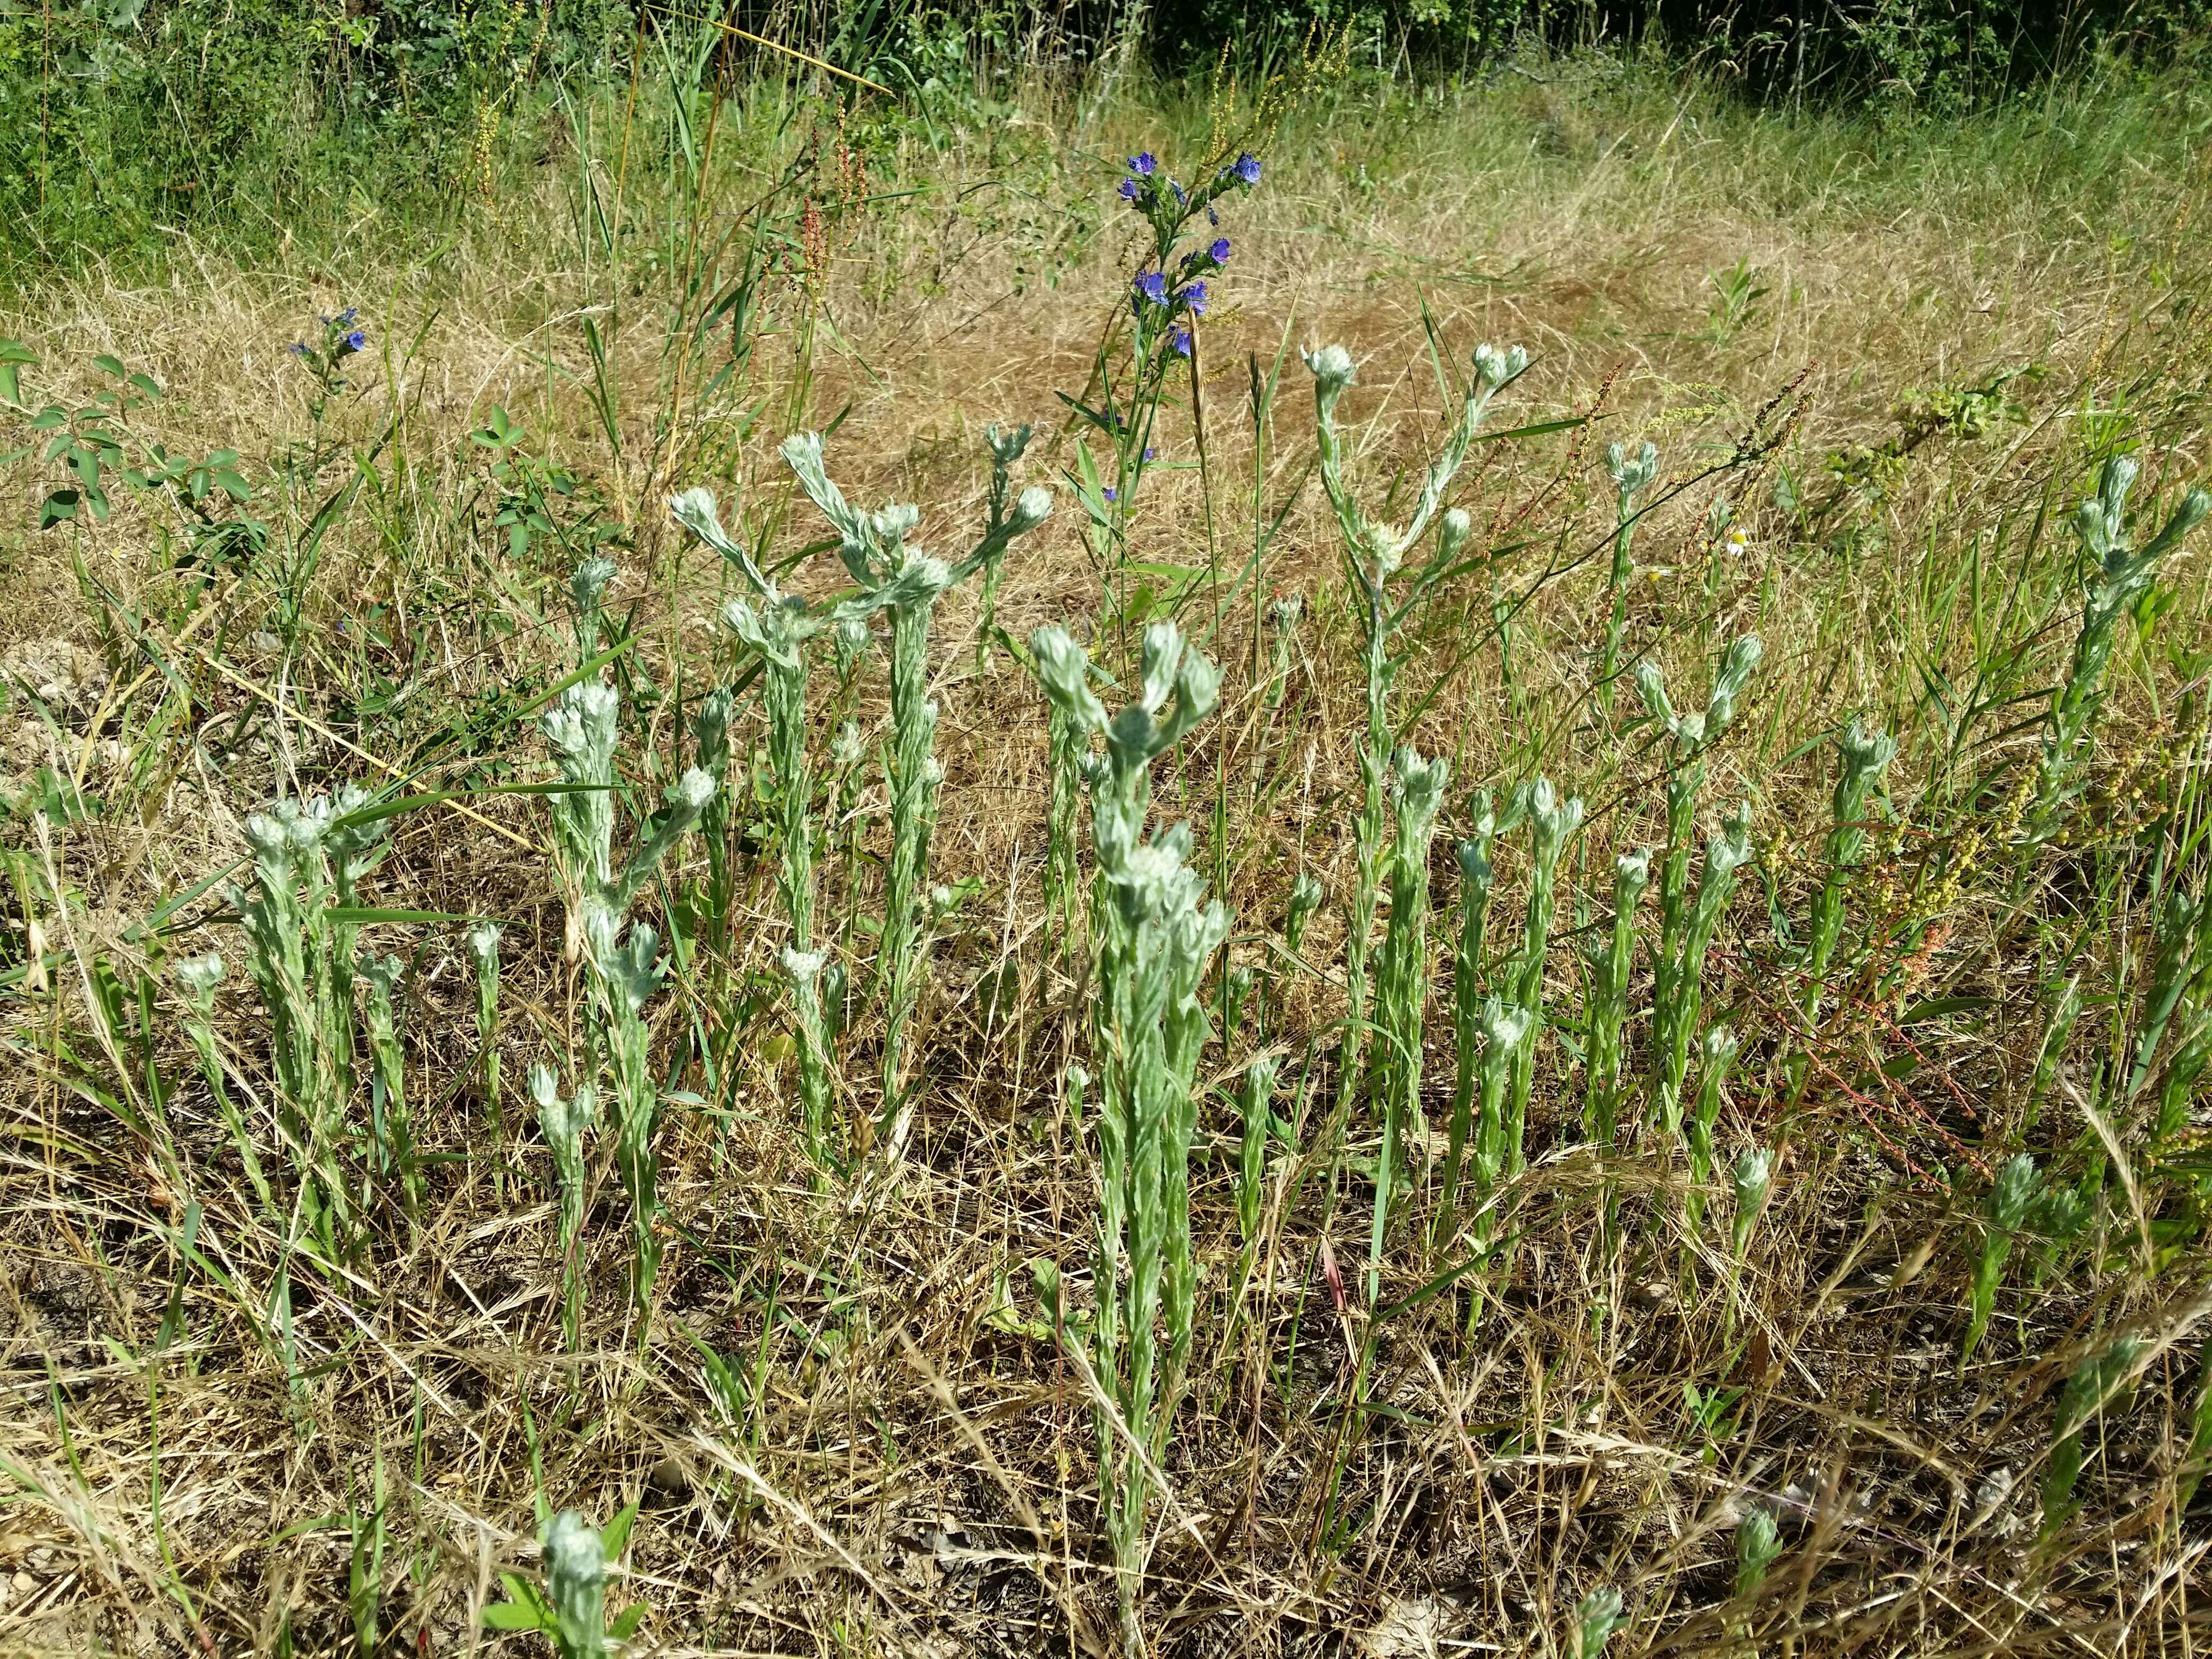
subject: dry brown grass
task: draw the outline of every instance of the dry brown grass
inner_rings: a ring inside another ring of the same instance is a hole
[[[444,1159],[418,1226],[394,1218],[344,1293],[302,1293],[297,1336],[313,1374],[295,1395],[266,1326],[283,1244],[254,1215],[171,1019],[165,990],[155,1056],[191,1158],[198,1254],[181,1247],[185,1195],[100,1101],[143,1089],[143,1060],[92,1034],[84,975],[149,960],[125,930],[238,854],[240,819],[280,787],[371,775],[484,690],[558,668],[565,647],[547,574],[451,512],[480,478],[466,434],[494,402],[526,418],[624,521],[618,599],[640,606],[638,665],[690,696],[730,663],[711,623],[720,574],[677,543],[654,503],[686,465],[647,468],[661,325],[647,289],[620,319],[629,461],[611,466],[573,377],[588,292],[550,168],[431,272],[380,263],[374,223],[332,257],[241,271],[189,248],[160,287],[74,287],[8,324],[80,393],[100,350],[167,390],[149,418],[174,444],[276,454],[307,422],[285,344],[307,313],[362,303],[377,358],[331,418],[363,447],[406,410],[318,582],[311,647],[292,660],[261,636],[267,596],[252,579],[128,698],[147,659],[122,623],[87,605],[70,547],[174,640],[194,597],[162,570],[151,518],[31,533],[31,476],[6,477],[0,647],[80,657],[50,676],[59,732],[21,720],[9,741],[16,775],[82,765],[100,817],[9,838],[78,892],[43,923],[62,956],[57,990],[6,996],[0,1652],[339,1652],[350,1644],[348,1515],[388,1483],[381,1651],[496,1651],[477,1633],[500,1570],[534,1571],[536,1495],[597,1517],[644,1507],[611,1604],[642,1599],[647,1650],[684,1653],[1108,1652],[1117,1638],[1094,1535],[1093,1426],[1078,1378],[1050,1344],[994,1317],[1035,1311],[1024,1263],[1081,1270],[1094,1224],[1089,1164],[1058,1089],[1086,994],[1043,948],[1043,710],[1032,684],[972,669],[973,594],[939,611],[945,809],[938,878],[981,890],[939,946],[927,1018],[926,1093],[905,1162],[825,1193],[809,1182],[787,1079],[758,1057],[774,992],[708,1006],[696,975],[661,1001],[662,1064],[738,1024],[735,1072],[678,1084],[708,1105],[671,1110],[663,1196],[682,1235],[645,1344],[624,1291],[625,1222],[604,1163],[591,1231],[592,1294],[583,1352],[562,1353],[547,1165],[534,1128],[514,1127],[527,1061],[573,1050],[579,1023],[540,805],[500,798],[403,819],[374,901],[507,921],[505,1024],[510,1133],[490,1146],[471,1084],[472,997],[457,939],[393,929],[416,953],[406,1022],[420,1133]],[[2082,861],[1993,851],[1931,920],[1938,926],[1908,994],[1844,1006],[1814,1042],[1821,1064],[1739,1286],[1711,1239],[1686,1231],[1683,1165],[1651,1146],[1605,1163],[1559,1133],[1579,1112],[1579,1075],[1556,1040],[1540,1063],[1523,1231],[1470,1327],[1468,1297],[1447,1294],[1376,1338],[1369,1400],[1346,1410],[1364,1316],[1333,1307],[1319,1261],[1364,1255],[1368,1188],[1319,1139],[1333,1083],[1297,1105],[1301,1152],[1271,1166],[1260,1275],[1231,1318],[1234,1115],[1225,1097],[1201,1111],[1199,1379],[1178,1421],[1146,1605],[1158,1653],[1565,1653],[1577,1599],[1620,1587],[1633,1620],[1612,1651],[2185,1653],[2203,1634],[2202,1513],[2173,1512],[2205,1283],[2203,1245],[2154,1265],[2120,1187],[2081,1255],[2032,1290],[2023,1261],[1963,1375],[1955,1359],[1983,1170],[2015,1144],[2065,1159],[2094,1151],[2088,1018],[2039,1128],[2027,1118],[2045,985],[2068,954]],[[1640,534],[1639,561],[1668,573],[1639,584],[1631,641],[1693,684],[1705,641],[1755,627],[1770,653],[1707,793],[1755,801],[1775,905],[1802,925],[1832,775],[1824,749],[1798,751],[1863,709],[1909,738],[1891,793],[1910,836],[1883,854],[1853,909],[1922,904],[1938,848],[1971,826],[1972,781],[2035,738],[1986,718],[1962,761],[1924,701],[1923,667],[1971,678],[1972,630],[1941,613],[1979,539],[2055,594],[2052,540],[2026,555],[2025,523],[2071,506],[2087,453],[2073,410],[2126,396],[2148,448],[2145,494],[2203,466],[2203,325],[2172,299],[2203,277],[2201,173],[2144,171],[2114,185],[2113,223],[2075,222],[2021,178],[1826,150],[1692,98],[1685,103],[1561,79],[1442,114],[1305,119],[1270,154],[1268,181],[1227,227],[1239,244],[1203,340],[1208,472],[1221,560],[1233,572],[1250,545],[1249,362],[1340,339],[1362,361],[1348,403],[1362,486],[1376,499],[1441,430],[1420,305],[1462,356],[1477,339],[1520,340],[1539,358],[1506,419],[1596,412],[1600,424],[1488,452],[1466,494],[1511,585],[1545,584],[1518,621],[1525,719],[1510,714],[1479,586],[1439,599],[1404,681],[1408,698],[1465,653],[1412,739],[1455,757],[1454,799],[1539,766],[1590,803],[1560,932],[1604,918],[1611,854],[1661,833],[1644,739],[1600,729],[1587,696],[1610,508],[1601,440],[1652,434],[1677,481],[1780,395],[1784,448],[1736,476],[1686,488]],[[979,515],[985,421],[1052,422],[1122,280],[1116,222],[1061,243],[1079,198],[1104,194],[1020,129],[877,161],[936,193],[841,221],[808,408],[815,421],[850,407],[830,449],[840,481],[922,505],[926,540],[948,549]],[[1284,706],[1272,714],[1233,666],[1219,715],[1164,769],[1160,816],[1197,821],[1207,868],[1217,769],[1230,793],[1233,959],[1259,966],[1296,871],[1328,883],[1306,956],[1333,964],[1352,869],[1358,690],[1328,520],[1310,485],[1269,555],[1267,580],[1307,597]],[[1878,504],[1843,504],[1812,531],[1769,501],[1781,465],[1825,501],[1821,457],[1895,432],[1892,404],[2033,362],[2020,413],[1976,443],[1939,435],[1911,453]],[[1748,872],[1706,992],[1749,1036],[1723,1146],[1771,1142],[1790,1091],[1784,957]],[[2051,1546],[2033,1547],[2035,1487],[2057,1383],[2100,1338],[2138,1329],[2154,1342],[2137,1400],[2082,1480],[2085,1510]],[[2164,799],[2177,744],[2202,744],[2195,660],[2130,655],[2106,750]],[[1098,588],[1062,492],[1056,518],[1021,544],[1000,618],[1014,636],[1097,616]],[[1199,471],[1148,484],[1143,556],[1203,564],[1208,522]],[[2072,948],[2092,982],[2129,998],[2151,921],[2132,889]],[[786,488],[772,462],[793,364],[791,336],[760,347],[768,413],[743,452],[749,503]],[[746,866],[732,966],[765,986],[780,929],[767,862]],[[1270,509],[1304,477],[1310,404],[1293,354],[1264,486]],[[1734,1600],[1734,1522],[1750,1504],[1781,1516],[1785,1553],[1757,1595]],[[1706,613],[1695,540],[1715,489],[1754,533]],[[705,1389],[684,1329],[758,1365],[759,1388],[736,1423]],[[1297,1059],[1340,1006],[1336,991],[1284,975],[1273,1040]],[[1741,330],[1716,333],[1708,273],[1747,258],[1771,290]],[[1991,999],[1972,1018],[1905,1029],[1898,1010],[1920,995]],[[847,1038],[842,1072],[856,1115],[872,1110],[872,1027]],[[225,1041],[261,1077],[258,1010],[227,993]],[[1388,1303],[1442,1266],[1409,1242],[1384,1266]],[[2200,555],[2160,641],[2201,640]],[[356,727],[377,676],[417,687],[414,707]],[[2064,601],[2023,688],[2045,684],[2071,638]],[[972,994],[1013,963],[1023,994],[1010,1018]],[[1683,1390],[1741,1389],[1709,1437]],[[1249,661],[1251,599],[1235,602],[1215,643]],[[519,777],[544,775],[526,724],[500,740]],[[1449,1095],[1441,966],[1428,1087]],[[2014,638],[2043,623],[2035,605],[1975,613]],[[163,942],[236,955],[235,930],[196,927]],[[1582,968],[1555,947],[1552,996],[1579,1006]],[[665,702],[629,756],[673,752]],[[846,867],[824,872],[825,926],[845,921]],[[1601,1203],[1617,1188],[1627,1246],[1604,1248]],[[1204,1063],[1232,1087],[1253,1036]],[[1498,915],[1518,904],[1521,852],[1509,848]],[[878,661],[852,711],[883,719]],[[1036,280],[1040,247],[1066,252],[1055,288]],[[775,289],[772,323],[800,313],[795,283]]]

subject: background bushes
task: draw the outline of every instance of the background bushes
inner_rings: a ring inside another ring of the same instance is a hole
[[[0,0],[0,216],[9,225],[0,281],[111,254],[179,228],[222,231],[234,244],[280,236],[307,207],[366,200],[434,223],[459,186],[487,174],[514,114],[561,85],[626,80],[635,45],[658,13],[713,14],[889,87],[921,118],[937,121],[1000,83],[1040,69],[1079,66],[1110,53],[1171,76],[1266,76],[1322,31],[1341,40],[1350,71],[1436,83],[1493,72],[1514,52],[1611,47],[1665,54],[1755,100],[1873,100],[1899,118],[1949,116],[2103,57],[2163,59],[2188,50],[2212,0],[1299,0],[1256,9],[1239,0],[1086,0],[1050,7],[1032,0],[953,8],[921,0],[817,0],[810,5],[687,3],[641,9],[626,0]],[[732,36],[723,49],[725,73],[756,59],[793,64]]]

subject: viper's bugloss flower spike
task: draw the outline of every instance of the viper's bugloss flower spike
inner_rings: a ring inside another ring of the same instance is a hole
[[[1203,316],[1206,313],[1207,285],[1202,279],[1190,283],[1179,290],[1177,297],[1193,316]]]
[[[1122,199],[1134,202],[1139,195],[1140,187],[1134,178],[1125,178],[1118,185],[1117,193]]]
[[[1165,304],[1167,301],[1167,280],[1164,272],[1152,270],[1141,273],[1134,280],[1134,288],[1139,298],[1155,304]]]
[[[1175,198],[1178,208],[1187,208],[1189,200],[1182,186],[1172,179],[1169,182],[1169,188]]]
[[[1128,158],[1127,167],[1131,173],[1142,177],[1149,177],[1155,172],[1157,166],[1156,157],[1150,151],[1144,151]]]

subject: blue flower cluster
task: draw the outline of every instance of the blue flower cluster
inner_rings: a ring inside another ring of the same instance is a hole
[[[1194,318],[1206,316],[1209,295],[1207,276],[1226,265],[1231,252],[1229,238],[1216,238],[1208,246],[1188,252],[1178,264],[1172,281],[1165,270],[1153,270],[1142,272],[1133,281],[1133,302],[1141,315],[1147,307],[1161,308],[1172,316],[1183,313]],[[1181,355],[1188,356],[1188,329],[1178,327],[1170,337],[1170,343]]]
[[[363,350],[366,342],[365,332],[356,325],[358,314],[358,307],[349,307],[333,315],[320,316],[324,338],[322,353],[331,363]],[[316,355],[312,348],[304,342],[294,342],[289,349],[294,356],[307,357]]]

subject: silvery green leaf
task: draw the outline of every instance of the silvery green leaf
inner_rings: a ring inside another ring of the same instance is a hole
[[[1146,629],[1142,642],[1139,704],[1147,714],[1155,715],[1164,707],[1173,690],[1176,667],[1184,647],[1180,629],[1171,621],[1153,623]]]
[[[642,921],[634,926],[627,941],[607,952],[601,965],[610,988],[621,1000],[626,1012],[635,1018],[659,988],[664,969],[657,960],[659,940],[656,930]]]
[[[1022,457],[1031,438],[1033,429],[1029,422],[1024,422],[1011,428],[1004,428],[995,422],[986,427],[984,434],[986,444],[997,465],[1002,468],[1008,466]]]
[[[1758,1209],[1765,1199],[1772,1172],[1772,1155],[1764,1148],[1754,1148],[1741,1153],[1734,1167],[1733,1178],[1736,1203],[1740,1212],[1747,1214]]]
[[[1596,1659],[1611,1636],[1624,1624],[1622,1596],[1618,1589],[1605,1586],[1585,1595],[1577,1606],[1577,1659]]]
[[[1844,769],[1851,775],[1878,776],[1890,763],[1898,750],[1897,740],[1880,730],[1870,733],[1863,730],[1858,720],[1854,717],[1837,742]]]
[[[562,775],[571,782],[611,783],[612,758],[617,740],[619,699],[612,687],[588,680],[569,687],[553,701],[540,717],[540,731],[561,754]]]
[[[726,688],[720,688],[705,696],[693,721],[692,732],[698,766],[719,782],[726,775],[729,757],[729,728],[734,704],[733,694]]]
[[[581,562],[572,574],[568,589],[578,615],[584,617],[594,617],[600,608],[605,590],[617,572],[617,567],[611,560],[601,556],[594,556]]]
[[[2106,461],[2100,475],[2096,495],[2082,501],[2076,514],[2076,528],[2087,551],[2102,565],[2111,565],[2117,556],[2126,552],[2125,502],[2140,469],[2132,457],[2117,456]]]
[[[669,508],[676,521],[731,563],[735,564],[757,594],[773,602],[779,596],[773,582],[761,569],[744,544],[728,534],[720,522],[715,496],[703,486],[680,492],[669,499]]]
[[[1646,440],[1632,455],[1619,442],[1609,444],[1607,450],[1608,471],[1624,503],[1649,486],[1656,476],[1659,460],[1655,445]]]
[[[822,439],[818,434],[805,432],[793,434],[786,439],[778,451],[798,479],[804,491],[848,543],[863,543],[866,538],[859,518],[835,483],[829,478],[823,464]]]
[[[1456,558],[1471,535],[1472,520],[1463,509],[1454,507],[1442,514],[1438,532],[1440,558],[1448,562]]]
[[[545,1540],[544,1554],[548,1595],[559,1625],[557,1638],[564,1659],[601,1659],[606,1651],[604,1605],[605,1568],[605,1546],[600,1533],[574,1510],[564,1510],[554,1518]]]
[[[1036,676],[1048,696],[1082,728],[1090,731],[1103,731],[1108,723],[1104,707],[1089,688],[1090,663],[1084,647],[1059,626],[1047,626],[1036,630],[1029,640]]]
[[[1717,738],[1733,719],[1735,702],[1763,656],[1763,643],[1755,634],[1740,637],[1732,642],[1715,678],[1705,719],[1705,732]]]
[[[1449,762],[1441,757],[1425,762],[1409,744],[1399,747],[1394,757],[1395,810],[1401,823],[1410,826],[1413,833],[1425,839],[1442,805],[1449,770]]]
[[[1989,1195],[1987,1212],[1990,1224],[1998,1231],[2010,1233],[2021,1230],[2037,1188],[2038,1176],[2034,1159],[2029,1154],[2021,1153],[2009,1159],[2001,1170]]]
[[[464,933],[465,945],[472,962],[481,969],[487,963],[497,966],[502,931],[496,923],[488,921],[473,923]]]
[[[1647,706],[1656,719],[1672,734],[1679,732],[1679,720],[1666,689],[1663,673],[1656,663],[1647,659],[1637,665],[1635,680]]]

